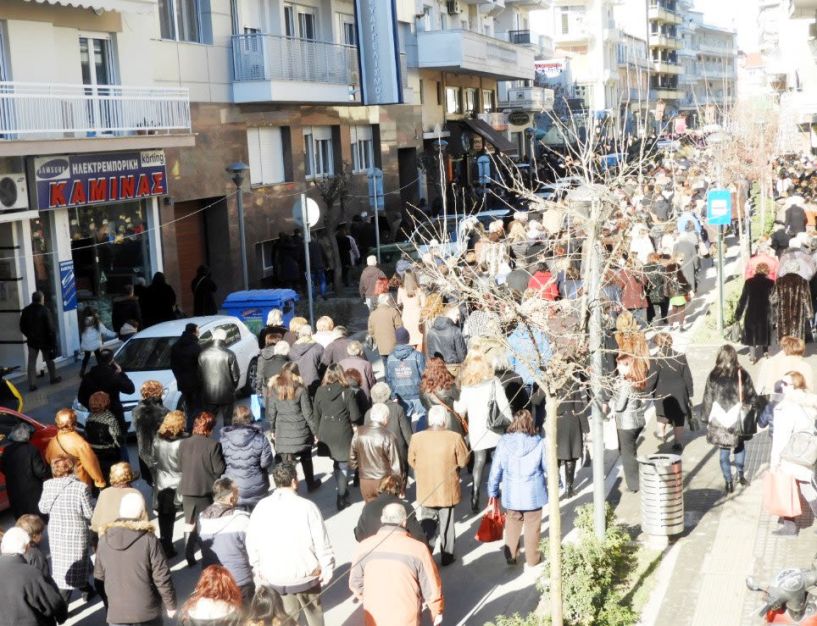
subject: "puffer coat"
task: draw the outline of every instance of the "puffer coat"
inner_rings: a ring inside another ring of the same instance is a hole
[[[265,435],[257,426],[249,424],[237,424],[224,427],[221,432],[221,444],[226,466],[225,475],[235,481],[239,491],[239,506],[255,505],[269,492],[269,476],[267,470],[271,466],[273,458],[271,447]]]
[[[501,437],[495,451],[488,482],[488,489],[490,497],[497,497],[501,491],[501,501],[503,509],[515,511],[529,511],[541,509],[548,501],[545,483],[546,471],[546,451],[543,438],[537,435],[531,436],[524,433],[509,433]]]
[[[267,402],[267,418],[270,424],[271,430],[275,435],[275,446],[277,454],[288,453],[298,453],[310,448],[318,431],[317,423],[314,417],[312,403],[306,389],[302,388],[296,392],[294,399],[284,400],[278,398],[274,390],[270,390]]]
[[[321,442],[328,447],[330,457],[335,461],[344,462],[349,461],[350,447],[353,435],[352,424],[359,424],[362,418],[356,401],[354,392],[350,389],[334,382],[333,384],[320,386],[315,395],[313,410],[318,422],[318,436]]]

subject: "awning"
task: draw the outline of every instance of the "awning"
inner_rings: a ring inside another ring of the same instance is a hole
[[[88,9],[99,11],[108,11],[122,13],[134,13],[143,14],[152,13],[157,5],[156,0],[27,0],[25,1],[52,5],[65,6]]]
[[[473,119],[467,118],[460,121],[469,128],[481,136],[495,147],[499,151],[506,154],[517,154],[517,147],[501,133],[497,131],[484,121],[479,119]]]

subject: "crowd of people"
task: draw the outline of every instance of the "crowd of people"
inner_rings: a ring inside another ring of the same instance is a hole
[[[324,623],[321,596],[335,576],[335,554],[321,512],[309,495],[328,487],[314,471],[314,455],[331,459],[336,510],[342,511],[359,498],[365,502],[353,533],[359,544],[349,572],[348,589],[362,601],[365,624],[418,623],[424,606],[438,625],[446,607],[439,570],[457,560],[455,508],[465,496],[473,514],[499,504],[507,513],[502,555],[512,568],[524,554],[524,571],[539,571],[542,511],[547,502],[544,421],[555,418],[562,495],[575,497],[577,469],[588,460],[590,395],[585,367],[566,379],[550,417],[543,375],[554,356],[578,366],[586,364],[579,310],[589,290],[580,258],[586,227],[565,218],[564,206],[554,205],[487,224],[466,217],[453,252],[426,241],[420,260],[401,259],[391,277],[368,256],[357,287],[369,311],[363,338],[327,315],[314,324],[273,309],[260,333],[256,388],[261,420],[236,401],[236,359],[217,332],[212,345],[202,351],[192,322],[172,348],[171,365],[185,400],[185,411],[168,411],[161,402],[164,389],[156,380],[143,383],[133,417],[139,465],[128,458],[120,393],[134,393],[133,383],[104,349],[83,379],[78,400],[91,412],[83,435],[77,431],[74,411],[63,408],[54,419],[59,432],[40,459],[24,427],[11,434],[16,449],[3,455],[12,510],[19,523],[3,537],[0,577],[13,582],[0,591],[27,624],[62,622],[72,593],[102,597],[111,624],[161,623],[164,615],[192,624],[295,624],[301,616],[312,626]],[[651,405],[656,408],[656,436],[682,454],[685,427],[695,428],[692,375],[685,356],[672,346],[688,325],[686,312],[699,287],[715,235],[705,220],[705,194],[714,184],[706,156],[650,166],[645,182],[624,175],[608,186],[610,208],[602,226],[605,262],[598,298],[603,302],[603,411],[616,427],[626,489],[639,491],[637,450]],[[797,372],[803,337],[790,323],[777,324],[784,355],[772,357],[757,389],[730,346],[723,347],[706,385],[702,412],[711,442],[720,449],[727,493],[746,482],[742,434],[710,416],[737,403],[752,404],[779,381],[800,391],[813,383],[813,374]],[[203,571],[192,597],[179,604],[168,562],[178,556],[173,529],[180,512],[184,523],[183,559]],[[760,316],[752,281],[773,280],[769,262],[756,262],[737,315]],[[742,227],[747,181],[734,181],[736,232]],[[90,313],[88,353],[106,333]],[[132,485],[138,474],[152,490],[147,500]],[[762,286],[768,296],[779,293],[780,269],[774,265],[776,284]],[[50,559],[38,547],[47,528]],[[770,344],[771,326],[761,340],[760,357]],[[798,179],[785,192],[812,186]],[[763,335],[747,322],[744,332]],[[439,564],[432,557],[439,542]]]

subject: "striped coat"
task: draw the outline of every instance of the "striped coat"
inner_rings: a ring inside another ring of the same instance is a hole
[[[89,576],[91,572],[89,530],[89,523],[93,512],[89,487],[73,476],[45,480],[39,506],[40,512],[49,516],[48,531],[52,562],[52,576],[59,589],[65,590],[86,587],[89,583]]]

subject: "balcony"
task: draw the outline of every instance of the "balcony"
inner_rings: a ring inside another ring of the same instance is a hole
[[[726,56],[730,57],[735,55],[735,49],[730,46],[720,46],[701,42],[698,46],[697,51],[713,55]]]
[[[535,44],[535,41],[533,41],[530,30],[512,30],[508,32],[508,41],[515,44],[520,45],[528,45]]]
[[[669,74],[678,75],[683,73],[683,67],[679,64],[667,61],[653,61],[653,70],[657,73]]]
[[[529,8],[531,10],[544,10],[550,8],[551,4],[551,0],[504,0],[508,6],[525,7]]]
[[[594,37],[593,33],[589,28],[577,26],[569,29],[567,33],[561,32],[556,32],[553,37],[555,46],[560,47],[575,46],[588,44]]]
[[[734,68],[720,65],[701,65],[699,68],[699,79],[716,80],[725,79],[734,80],[736,76]]]
[[[684,93],[681,89],[666,87],[650,88],[650,100],[677,100],[684,97]]]
[[[417,33],[418,53],[417,66],[421,69],[433,69],[462,72],[492,77],[502,80],[534,79],[534,54],[533,50],[491,37],[464,30],[446,30],[444,31],[421,31]]]
[[[678,50],[681,46],[681,40],[675,36],[651,33],[649,36],[649,45],[652,47],[658,47]]]
[[[650,4],[648,11],[648,19],[651,21],[655,21],[668,24],[680,25],[683,21],[681,15],[674,11],[659,5]]]
[[[258,33],[232,36],[233,68],[233,96],[236,103],[266,102],[350,103],[350,86],[358,83],[357,47],[353,46]],[[359,93],[352,93],[353,102],[359,102]]]
[[[507,93],[507,100],[500,101],[500,108],[508,108],[516,110],[541,112],[552,110],[554,101],[554,94],[553,90],[539,87],[524,87],[509,89]]]
[[[52,148],[65,149],[59,140],[100,139],[112,144],[125,143],[129,137],[161,135],[166,138],[171,135],[177,139],[144,138],[136,142],[148,147],[152,145],[179,146],[195,145],[191,133],[191,120],[189,94],[186,88],[141,87],[113,85],[107,86],[93,86],[74,84],[0,82],[0,144],[8,142],[31,142],[32,148],[0,149],[0,155],[28,153],[42,149],[44,153],[53,153]],[[88,146],[72,148],[78,151],[88,151]],[[102,149],[97,142],[94,149]]]

